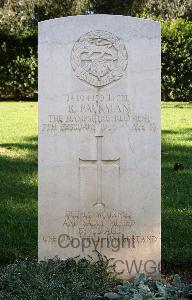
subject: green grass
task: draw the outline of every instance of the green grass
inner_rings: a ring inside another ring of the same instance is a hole
[[[37,103],[30,103],[14,102],[10,103],[2,102],[0,105],[0,238],[0,262],[6,262],[19,256],[28,255],[35,255],[37,252]]]
[[[171,262],[185,263],[192,262],[192,103],[172,103],[162,103],[162,250],[164,259]],[[184,166],[184,170],[174,171],[173,168],[175,163],[182,163]]]
[[[17,257],[27,255],[32,256],[37,255],[37,103],[7,102],[1,102],[0,105],[0,238],[0,263],[7,262]],[[162,216],[162,249],[163,259],[170,262],[176,262],[187,263],[192,261],[192,153],[192,104],[179,102],[181,103],[162,103]],[[174,172],[173,167],[175,163],[182,163],[184,166],[184,170]]]

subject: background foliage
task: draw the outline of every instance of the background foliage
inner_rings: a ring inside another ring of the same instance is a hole
[[[171,1],[165,0],[114,0],[110,1],[104,0],[17,0],[0,0],[0,84],[0,98],[4,98],[9,97],[17,99],[32,98],[37,98],[37,32],[38,22],[47,19],[70,15],[99,13],[118,14],[156,18],[160,18],[162,25],[162,99],[166,101],[188,101],[192,100],[192,78],[191,74],[192,58],[192,39],[191,35],[192,29],[192,0],[175,0]]]
[[[192,22],[182,19],[176,19],[178,20],[166,21],[162,22],[162,48],[161,52],[162,56],[162,100],[167,101],[192,101],[192,76],[191,72],[192,68]]]
[[[57,300],[83,300],[104,299],[99,295],[103,295],[107,291],[112,289],[118,281],[108,270],[108,261],[101,258],[98,262],[82,259],[78,261],[71,259],[65,261],[57,260],[56,259],[38,263],[34,259],[33,261],[21,260],[5,267],[0,273],[0,299],[5,300]]]
[[[169,19],[183,18],[192,19],[192,1],[190,0],[150,0],[146,2],[144,9],[148,16],[154,17],[152,16],[159,17],[160,17],[164,19]]]

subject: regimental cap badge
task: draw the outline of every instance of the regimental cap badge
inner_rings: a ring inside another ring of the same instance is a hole
[[[128,60],[128,56],[127,51],[124,44],[122,40],[114,34],[106,31],[101,30],[97,30],[82,35],[75,43],[72,50],[71,55],[71,65],[74,72],[77,77],[81,80],[93,86],[98,87],[102,87],[120,79],[123,75],[127,67]]]

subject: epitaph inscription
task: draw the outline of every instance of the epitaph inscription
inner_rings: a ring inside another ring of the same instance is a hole
[[[94,252],[94,250],[101,251],[105,248],[111,249],[113,252],[117,252],[123,249],[131,249],[142,248],[146,244],[154,244],[158,242],[159,236],[152,235],[153,233],[146,235],[141,232],[140,234],[131,232],[136,224],[130,215],[128,211],[114,210],[110,211],[108,210],[104,210],[99,212],[88,211],[84,212],[78,211],[69,211],[64,214],[60,230],[60,234],[54,235],[43,236],[43,243],[48,244],[53,244],[57,245],[62,249],[80,248],[83,253],[88,249]]]
[[[63,224],[62,224],[66,232],[70,235],[74,235],[75,232],[78,237],[78,235],[82,238],[87,238],[92,236],[97,237],[108,237],[117,236],[123,233],[127,233],[129,229],[135,225],[135,222],[128,211],[114,210],[110,211],[105,209],[97,212],[92,211],[82,212],[69,212],[65,213]]]
[[[128,56],[127,51],[124,44],[122,40],[114,34],[106,31],[98,30],[97,31],[89,32],[82,35],[76,42],[73,47],[71,55],[71,64],[75,74],[79,79],[93,86],[98,87],[102,87],[120,79],[123,75],[126,69],[128,61]]]

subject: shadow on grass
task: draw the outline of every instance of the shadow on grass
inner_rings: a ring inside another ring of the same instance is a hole
[[[29,142],[34,142],[38,143],[38,136],[29,136],[31,137],[26,137],[25,140]],[[38,146],[37,144],[36,146]]]
[[[35,136],[30,138],[26,138],[22,143],[15,143],[1,144],[0,146],[4,148],[8,151],[5,155],[0,155],[0,222],[0,263],[7,263],[20,256],[29,255],[37,255],[37,177],[37,137]]]
[[[5,148],[9,150],[12,150],[10,149],[15,150],[13,149],[18,150],[28,150],[34,152],[38,151],[37,150],[37,146],[32,144],[32,145],[27,144],[29,143],[21,143],[23,144],[15,143],[7,143],[3,144],[0,144],[0,147]]]
[[[172,271],[176,268],[180,269],[184,268],[190,272],[192,265],[192,186],[192,147],[187,145],[177,144],[171,144],[164,142],[162,144],[162,221],[162,250],[163,266],[164,270]],[[179,163],[183,164],[184,169],[176,171],[174,169],[174,164]],[[171,134],[175,135],[177,132],[168,130],[163,131],[163,135],[167,134]],[[185,133],[189,135],[189,130],[180,130],[178,134]]]
[[[22,143],[8,143],[0,144],[0,147],[5,148],[9,150],[13,149],[20,150],[28,150],[36,153],[37,156],[38,144],[38,137],[36,136],[32,136],[30,137],[25,137],[24,141],[26,142]]]
[[[184,129],[174,130],[162,130],[163,138],[165,139],[167,135],[175,135],[176,137],[179,136],[184,136],[178,139],[189,141],[192,141],[192,128],[182,128]]]
[[[13,262],[16,259],[20,257],[32,257],[37,256],[37,226],[38,222],[37,213],[37,201],[32,198],[28,197],[27,200],[28,203],[21,205],[16,204],[18,198],[14,197],[9,202],[5,204],[0,206],[1,213],[0,230],[1,237],[0,246],[0,263],[1,265]]]

